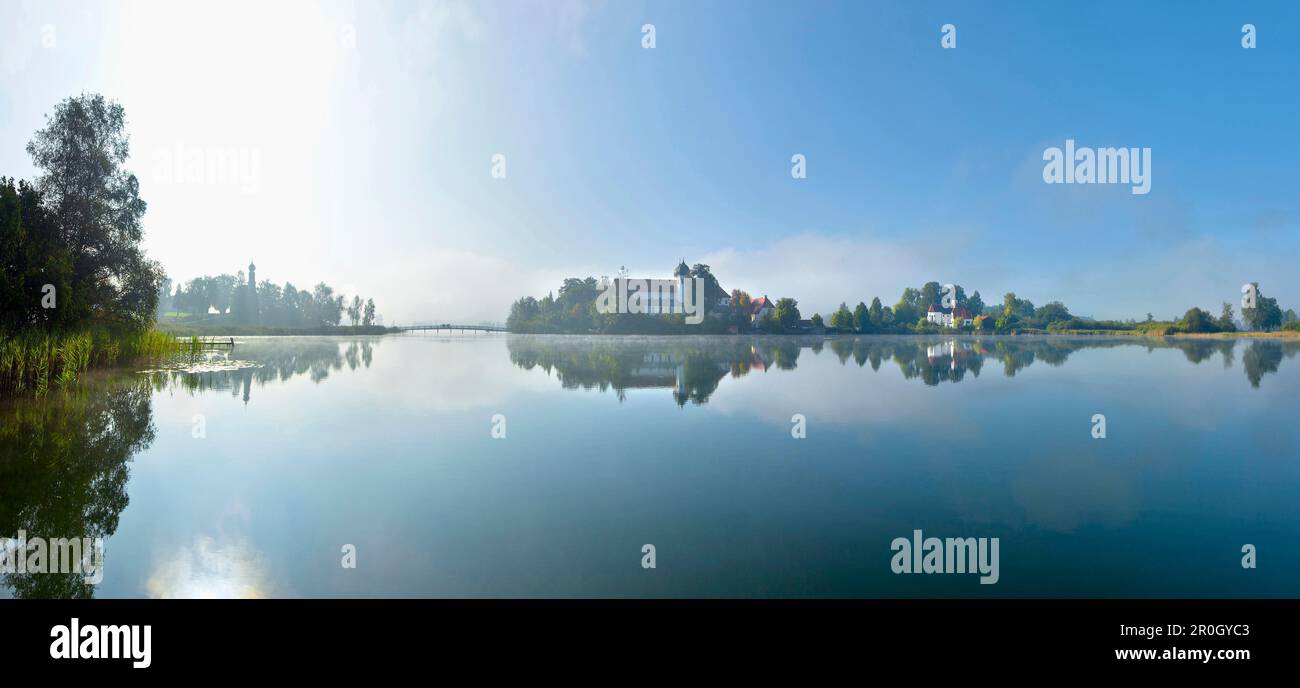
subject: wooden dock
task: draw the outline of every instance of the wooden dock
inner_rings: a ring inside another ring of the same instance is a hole
[[[235,343],[234,337],[228,337],[224,338],[198,338],[197,344],[199,349],[226,350],[233,350]],[[186,345],[190,345],[194,338],[178,338],[177,341]]]

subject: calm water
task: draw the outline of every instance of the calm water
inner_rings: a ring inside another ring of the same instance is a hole
[[[855,339],[719,338],[603,338],[405,335],[376,338],[244,339],[231,357],[246,367],[198,372],[123,372],[87,382],[73,393],[0,406],[0,536],[106,536],[105,576],[94,589],[57,574],[0,576],[0,595],[130,597],[229,596],[1300,596],[1300,343],[1283,341],[884,337]],[[927,536],[1000,538],[1000,582],[981,586],[973,575],[895,575],[890,542],[919,528]],[[1257,546],[1258,569],[1241,568],[1241,547]],[[1092,416],[1105,414],[1107,438],[1092,439]],[[656,545],[656,569],[643,570],[641,547]],[[344,544],[357,548],[357,568],[340,566]],[[792,415],[806,417],[807,438],[792,438]],[[504,416],[505,438],[492,438],[495,414]]]

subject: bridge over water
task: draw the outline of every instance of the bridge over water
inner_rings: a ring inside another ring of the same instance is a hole
[[[439,331],[482,332],[488,333],[495,332],[508,332],[503,325],[493,324],[466,324],[444,323],[415,323],[404,325],[394,325],[397,329],[408,332],[415,331]]]

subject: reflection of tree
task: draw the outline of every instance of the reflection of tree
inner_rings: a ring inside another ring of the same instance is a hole
[[[79,388],[41,400],[20,400],[0,408],[0,537],[16,537],[21,529],[29,538],[101,538],[114,534],[120,514],[127,505],[128,460],[154,440],[149,384],[141,377],[126,377],[87,388]],[[92,598],[94,587],[85,583],[83,574],[61,573],[17,574],[0,574],[0,579],[20,598]]]
[[[918,379],[929,386],[980,376],[986,357],[1001,363],[1004,375],[1010,377],[1036,363],[1062,367],[1073,352],[1083,349],[1142,346],[1148,350],[1178,348],[1189,362],[1197,365],[1220,353],[1227,368],[1232,365],[1236,340],[1228,339],[1085,337],[837,337],[829,339],[808,337],[581,338],[517,336],[507,340],[512,362],[526,369],[538,367],[555,374],[565,388],[614,389],[621,397],[629,388],[671,388],[678,403],[705,403],[728,372],[736,378],[758,371],[794,369],[802,350],[811,349],[816,356],[823,342],[842,366],[851,360],[861,368],[869,362],[875,372],[885,360],[893,360],[905,379]],[[1262,374],[1275,372],[1282,357],[1300,352],[1300,342],[1254,341],[1244,359],[1251,384],[1257,387]]]
[[[155,387],[159,390],[177,386],[193,391],[210,390],[229,390],[232,396],[241,396],[246,403],[250,400],[252,385],[261,386],[269,382],[284,381],[296,376],[307,375],[314,383],[322,382],[345,365],[353,371],[359,366],[370,367],[376,342],[369,339],[351,341],[341,350],[339,340],[329,339],[268,338],[240,341],[233,351],[214,354],[207,362],[214,370],[196,370],[192,367],[157,372],[152,377]],[[232,364],[232,369],[222,369],[223,364]]]
[[[1277,372],[1284,355],[1291,356],[1295,355],[1295,349],[1285,353],[1283,347],[1279,342],[1268,340],[1257,340],[1252,342],[1250,346],[1243,355],[1242,360],[1246,375],[1252,387],[1259,388],[1261,379],[1265,374]]]

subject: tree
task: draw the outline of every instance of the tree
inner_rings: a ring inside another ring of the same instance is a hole
[[[1214,332],[1218,331],[1217,325],[1208,313],[1197,307],[1193,307],[1186,312],[1183,318],[1178,324],[1178,328],[1182,331],[1192,333],[1197,333]]]
[[[871,323],[874,327],[878,328],[885,324],[884,317],[884,309],[879,297],[873,297],[869,310],[869,318]]]
[[[751,296],[745,291],[738,289],[733,289],[731,293],[731,306],[736,309],[749,309],[751,306]]]
[[[1034,311],[1034,317],[1039,320],[1041,326],[1047,326],[1054,322],[1070,320],[1072,317],[1065,305],[1058,301],[1048,303]]]
[[[1004,295],[1003,306],[1001,314],[1001,319],[1005,319],[1009,316],[1015,316],[1019,319],[1031,318],[1034,317],[1035,311],[1033,304],[1029,301],[1024,299],[1019,299],[1014,292],[1009,292]]]
[[[1224,331],[1231,331],[1235,330],[1234,313],[1232,304],[1228,302],[1223,302],[1222,307],[1221,314],[1218,321],[1219,328]]]
[[[335,297],[333,289],[321,281],[314,287],[311,296],[314,303],[308,321],[309,326],[319,326],[330,325],[337,326],[341,320],[343,308],[342,297]]]
[[[364,309],[363,321],[363,325],[367,327],[374,325],[376,316],[376,308],[372,297],[366,301]]]
[[[819,329],[824,327],[824,322],[822,316],[819,314],[814,314],[811,319],[811,323],[813,327]]]
[[[35,326],[56,327],[66,320],[67,311],[61,307],[68,296],[73,279],[72,255],[42,202],[39,191],[25,182],[0,177],[0,268],[0,334]],[[44,284],[54,285],[57,308],[42,308]]]
[[[1280,327],[1282,323],[1282,313],[1275,298],[1269,298],[1264,296],[1257,283],[1253,283],[1255,288],[1255,306],[1251,308],[1242,308],[1243,321],[1250,325],[1251,329],[1261,331],[1268,331]]]
[[[939,306],[943,295],[943,288],[938,282],[932,281],[924,284],[920,291],[919,299],[916,305],[918,312],[922,311],[932,305]]]
[[[839,330],[849,330],[853,329],[853,316],[846,303],[842,302],[838,308],[831,316],[831,326]]]
[[[355,295],[346,310],[348,318],[352,326],[356,327],[361,319],[362,315],[363,303],[359,295]]]
[[[921,292],[912,288],[905,288],[898,302],[893,308],[893,321],[899,323],[909,323],[916,320],[920,312],[918,305],[921,296]]]
[[[122,106],[97,94],[83,94],[60,102],[26,147],[38,172],[35,183],[71,262],[70,288],[59,296],[58,306],[66,323],[95,320],[141,328],[153,324],[162,274],[161,266],[146,257],[140,245],[143,234],[141,220],[147,206],[138,194],[138,180],[122,166],[129,156],[129,139],[124,130],[125,118]]]
[[[978,290],[977,289],[966,302],[965,306],[972,314],[977,316],[984,314],[985,306]]]
[[[772,316],[777,325],[783,329],[788,330],[793,330],[798,326],[801,316],[797,306],[797,302],[794,298],[784,297],[777,300]]]
[[[853,327],[856,332],[865,332],[869,330],[871,325],[870,316],[866,304],[860,301],[855,308],[853,312]]]

